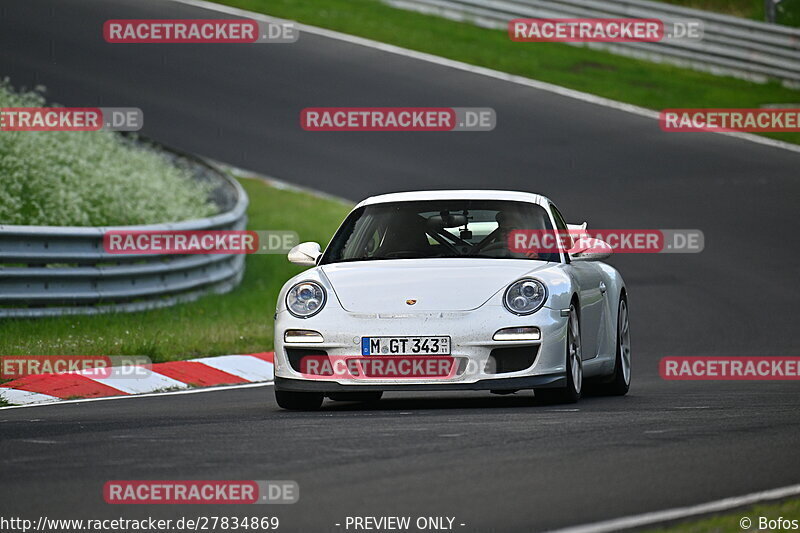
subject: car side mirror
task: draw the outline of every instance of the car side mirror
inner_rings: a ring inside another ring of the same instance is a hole
[[[586,231],[588,224],[585,220],[582,224],[566,224],[567,228],[567,234],[573,246],[581,239],[587,237]]]
[[[583,231],[587,229],[588,224],[585,220],[583,223],[579,224],[566,224],[569,231]]]
[[[316,265],[319,258],[322,255],[319,242],[305,242],[299,244],[291,249],[288,254],[288,259],[291,263],[304,266],[312,266]]]
[[[575,242],[574,246],[569,252],[570,261],[597,261],[605,259],[612,255],[613,250],[609,244],[599,239],[584,237]]]

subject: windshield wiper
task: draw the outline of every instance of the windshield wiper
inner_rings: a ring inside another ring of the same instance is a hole
[[[547,260],[535,258],[521,257],[507,257],[491,255],[481,254],[465,254],[461,255],[441,256],[447,258],[479,258],[502,259],[517,259],[536,260],[548,262]]]
[[[333,261],[329,264],[337,263],[354,262],[362,261],[385,260],[389,260],[402,259],[404,258],[390,257],[364,257],[360,258],[352,258],[342,259],[335,261]]]

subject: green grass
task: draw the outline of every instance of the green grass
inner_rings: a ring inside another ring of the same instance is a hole
[[[777,5],[776,21],[777,23],[795,27],[800,27],[800,0],[782,0],[781,3]]]
[[[725,14],[761,21],[765,20],[764,0],[660,0],[667,3]],[[800,0],[782,0],[776,11],[776,23],[792,26],[800,26]]]
[[[191,169],[176,167],[163,153],[109,131],[85,132],[48,131],[42,132],[1,131],[0,136],[0,224],[25,225],[90,226],[146,224],[201,218],[215,213],[217,209],[208,199],[210,187],[193,179]],[[0,82],[0,107],[44,107],[46,99],[38,92],[18,92],[5,80]]]
[[[658,0],[666,3],[730,15],[757,20],[764,20],[764,4],[763,0]]]
[[[374,0],[217,0],[222,3],[393,44],[407,48],[544,81],[652,109],[705,107],[732,108],[748,108],[777,103],[800,103],[800,91],[783,87],[777,82],[760,84],[617,56],[599,51],[557,43],[517,43],[509,40],[507,33],[393,8]],[[800,144],[800,132],[765,134],[771,137]],[[498,127],[502,127],[502,117],[498,117]]]
[[[273,318],[278,291],[286,280],[304,269],[289,263],[285,254],[247,255],[245,276],[241,285],[229,294],[206,296],[198,301],[169,308],[138,313],[39,319],[7,319],[0,322],[0,354],[9,355],[41,354],[48,355],[143,355],[151,357],[155,362],[211,355],[261,352],[272,350]],[[352,206],[295,191],[274,188],[257,179],[240,179],[250,198],[248,227],[253,230],[292,230],[298,233],[301,241],[316,241],[325,245]]]
[[[754,532],[759,531],[759,517],[764,517],[769,520],[775,520],[781,517],[800,521],[800,500],[794,499],[774,504],[763,504],[690,522],[682,522],[663,528],[648,530],[647,533],[740,533],[748,531]],[[740,520],[744,517],[751,519],[751,526],[747,529],[743,529],[740,525]],[[771,529],[775,531],[789,531],[792,529]],[[770,529],[762,529],[767,532]]]

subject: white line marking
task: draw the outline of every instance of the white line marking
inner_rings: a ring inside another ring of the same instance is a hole
[[[215,165],[230,173],[232,173],[239,177],[264,181],[272,187],[283,190],[288,190],[294,192],[300,192],[324,199],[331,200],[341,203],[350,208],[354,205],[353,201],[314,189],[302,186],[261,173],[251,170],[238,167],[219,161],[205,158],[213,165]]]
[[[81,371],[78,374],[100,383],[114,388],[128,394],[136,394],[153,392],[161,390],[178,388],[182,389],[189,388],[187,384],[160,374],[144,367],[137,367],[134,375],[130,375],[135,371],[129,367],[112,367],[110,368],[94,368]]]
[[[58,401],[47,403],[8,406],[0,408],[2,410],[34,407],[51,406],[80,403],[101,401],[139,398],[188,394],[193,394],[229,390],[239,388],[248,388],[263,387],[275,384],[271,382],[251,383],[193,389],[155,393],[104,397]]]
[[[719,512],[745,506],[764,501],[780,499],[800,494],[800,484],[733,497],[697,505],[635,515],[611,520],[576,526],[551,531],[550,533],[604,533],[645,526],[700,515]]]
[[[273,364],[257,357],[246,355],[226,355],[194,359],[190,361],[203,364],[216,369],[234,375],[251,382],[272,380],[274,376]]]
[[[47,403],[60,400],[54,396],[7,387],[2,387],[0,390],[0,398],[1,398],[9,403],[17,404],[18,403],[24,404]]]
[[[582,101],[658,120],[659,115],[657,111],[582,92],[553,84],[469,64],[368,39],[266,15],[242,9],[216,4],[203,0],[167,0],[190,6],[252,19],[275,22],[291,22],[301,31],[317,35],[379,50],[385,52],[428,62],[541,90]],[[759,144],[800,153],[800,145],[742,132],[708,132],[737,138]],[[276,46],[292,46],[288,44]]]

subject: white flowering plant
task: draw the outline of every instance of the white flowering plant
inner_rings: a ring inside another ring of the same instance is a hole
[[[84,132],[34,132],[0,131],[0,224],[19,225],[82,226],[130,225],[169,222],[205,217],[217,213],[217,207],[209,200],[211,184],[193,179],[191,170],[175,164],[169,156],[155,148],[110,131]],[[46,105],[41,89],[33,91],[16,91],[6,79],[0,82],[0,107],[41,107]]]

